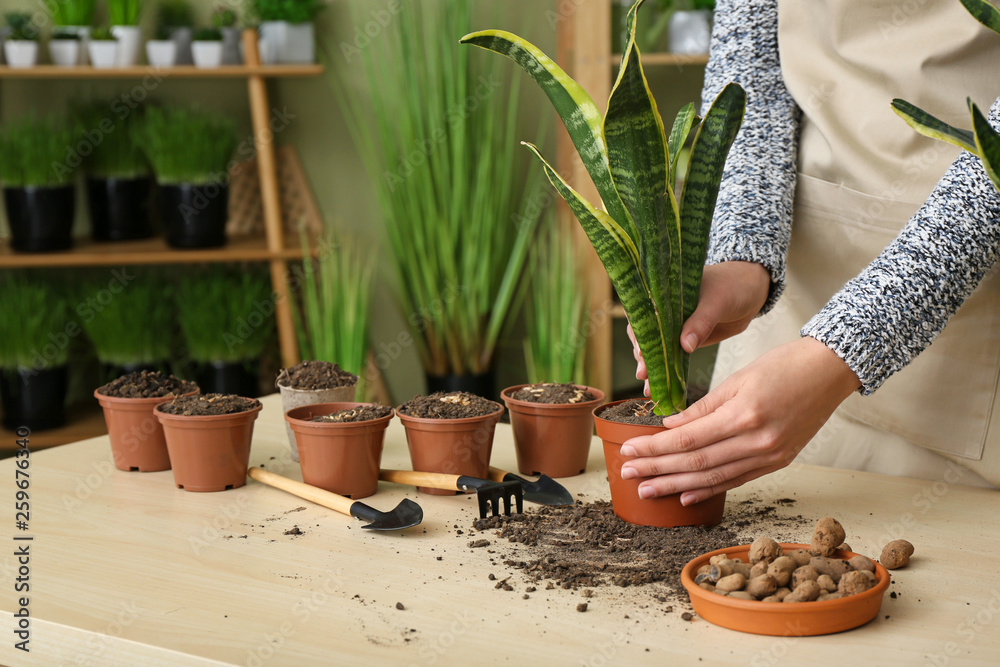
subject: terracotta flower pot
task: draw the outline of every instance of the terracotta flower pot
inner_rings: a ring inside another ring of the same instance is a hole
[[[495,428],[504,410],[500,405],[495,412],[485,416],[455,419],[441,419],[414,417],[395,411],[404,426],[413,470],[418,471],[463,475],[480,478],[487,478]],[[419,487],[419,491],[433,495],[454,495],[460,492]]]
[[[277,386],[281,396],[283,410],[286,414],[292,409],[308,405],[350,402],[354,401],[356,392],[356,384],[347,386],[313,390],[297,389],[285,386],[278,382]],[[299,463],[300,457],[298,450],[296,436],[290,423],[286,421],[286,430],[293,460]]]
[[[351,402],[331,402],[300,407],[287,411],[284,418],[294,432],[298,443],[301,469],[304,482],[353,499],[358,499],[373,495],[377,488],[385,431],[392,418],[392,413],[384,417],[367,421],[338,423],[328,422],[312,422],[312,418],[371,404]]]
[[[531,385],[523,384],[504,389],[501,396],[509,410],[519,472],[528,475],[546,474],[551,477],[568,477],[581,474],[585,471],[593,433],[593,410],[604,401],[605,394],[597,389],[582,385],[574,385],[595,395],[594,400],[572,404],[555,404],[531,402],[511,398],[518,390]]]
[[[95,390],[94,395],[103,409],[111,446],[114,464],[117,469],[125,471],[153,472],[169,470],[171,465],[162,427],[154,412],[156,405],[172,400],[173,397],[123,398],[104,395]],[[194,395],[200,392],[196,390],[182,395]]]
[[[176,486],[189,491],[203,492],[220,491],[241,487],[245,484],[254,423],[262,407],[259,403],[254,408],[240,413],[222,415],[200,416],[171,415],[154,408],[154,414],[162,425]]]
[[[719,523],[723,515],[726,492],[722,493],[702,502],[685,507],[680,504],[680,494],[652,499],[641,499],[638,495],[638,486],[642,479],[623,480],[620,474],[623,463],[635,457],[623,457],[620,452],[621,445],[631,438],[644,435],[653,435],[666,429],[659,427],[620,423],[600,418],[600,412],[626,401],[617,401],[595,409],[594,413],[597,435],[602,439],[614,513],[624,520],[634,524],[661,527],[700,525],[710,526]]]

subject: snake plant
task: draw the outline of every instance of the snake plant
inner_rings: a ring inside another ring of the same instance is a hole
[[[972,130],[968,130],[957,128],[935,117],[912,104],[900,99],[893,99],[892,109],[920,134],[950,143],[979,157],[987,174],[999,192],[1000,190],[1000,133],[993,128],[977,105],[972,100],[967,98],[967,105],[971,113]],[[986,0],[960,0],[969,13],[981,23],[1000,35],[1000,10]]]
[[[604,118],[591,97],[540,49],[511,33],[494,29],[465,35],[462,41],[511,58],[539,84],[559,114],[604,203],[605,211],[584,199],[546,162],[534,145],[524,144],[541,160],[548,179],[573,210],[606,269],[623,304],[648,369],[651,396],[656,414],[667,415],[685,408],[689,358],[679,344],[681,326],[696,306],[707,249],[709,232],[726,156],[741,124],[745,108],[746,94],[737,84],[726,85],[702,120],[697,118],[691,103],[679,111],[668,137],[646,79],[636,43],[636,13],[645,0],[638,0],[630,9],[627,20],[628,34],[621,65]],[[695,131],[690,160],[682,189],[675,187],[678,155],[693,127]]]

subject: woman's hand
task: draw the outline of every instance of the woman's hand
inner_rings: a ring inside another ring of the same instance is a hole
[[[623,479],[648,478],[639,485],[639,497],[649,498],[681,493],[681,504],[690,505],[788,465],[823,425],[839,404],[861,385],[857,376],[835,353],[818,341],[807,337],[779,346],[732,375],[713,391],[684,411],[663,419],[668,431],[651,436],[633,438],[622,445],[622,455],[640,457],[622,465]]]

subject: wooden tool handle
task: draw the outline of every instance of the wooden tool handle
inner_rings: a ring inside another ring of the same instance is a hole
[[[390,470],[384,469],[380,471],[379,480],[406,485],[448,490],[462,490],[458,484],[459,475],[416,471]]]
[[[305,483],[290,479],[258,467],[251,467],[247,473],[250,478],[262,483],[287,492],[316,504],[329,508],[346,515],[351,516],[350,508],[356,502],[345,497]]]
[[[502,470],[492,466],[490,466],[489,469],[488,479],[495,482],[503,482],[506,475],[509,474],[508,471]]]

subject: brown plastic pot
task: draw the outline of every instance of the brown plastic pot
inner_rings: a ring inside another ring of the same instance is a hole
[[[305,483],[354,499],[358,499],[373,495],[377,488],[385,431],[393,415],[367,421],[342,423],[312,422],[312,418],[371,404],[351,402],[335,402],[303,406],[287,411],[284,418],[296,436],[303,479]]]
[[[354,402],[357,384],[326,389],[305,390],[288,387],[276,382],[281,396],[283,409],[285,413],[295,408],[308,405],[342,402]],[[295,433],[291,427],[290,423],[286,422],[286,431],[291,451],[292,459],[297,462],[300,460]]]
[[[107,396],[95,390],[94,395],[102,407],[110,441],[114,464],[117,469],[125,471],[153,472],[169,470],[171,466],[162,427],[154,413],[156,405],[170,401],[174,397],[128,398]],[[200,392],[196,390],[182,395],[194,395]]]
[[[582,474],[586,468],[593,432],[593,410],[604,401],[605,394],[596,388],[582,385],[573,385],[592,393],[595,400],[572,404],[549,404],[525,401],[512,398],[513,394],[530,384],[521,384],[504,389],[501,397],[509,410],[519,472],[526,475],[546,474],[550,477],[568,477]]]
[[[221,491],[240,487],[245,484],[254,424],[262,407],[258,405],[252,409],[239,413],[223,415],[197,416],[171,415],[154,408],[154,414],[162,425],[176,486],[188,491],[203,492]]]
[[[595,409],[594,413],[597,435],[602,439],[614,513],[624,520],[634,524],[661,527],[672,527],[698,525],[710,526],[719,523],[723,516],[726,493],[721,493],[706,500],[686,507],[680,504],[680,494],[651,499],[641,499],[638,494],[638,486],[643,479],[622,480],[620,472],[623,463],[634,458],[621,455],[620,448],[624,442],[634,437],[654,434],[664,431],[664,427],[620,423],[600,418],[600,412],[627,401],[616,401]]]
[[[505,409],[498,405],[498,409],[489,415],[458,419],[445,419],[423,418],[405,415],[397,409],[396,413],[404,427],[413,470],[418,471],[463,475],[480,478],[488,478],[489,465],[496,426]],[[419,491],[433,495],[454,495],[460,492],[418,486]]]
[[[876,586],[859,594],[835,600],[777,604],[758,601],[735,599],[704,590],[694,583],[694,576],[698,568],[715,555],[722,554],[748,562],[749,544],[712,551],[690,561],[682,570],[681,580],[690,595],[692,606],[699,616],[716,625],[748,633],[777,636],[812,636],[840,632],[864,625],[878,615],[884,594],[890,583],[890,574],[881,564],[875,563]],[[809,544],[782,543],[784,553],[796,549],[810,549]],[[857,555],[853,552],[837,550],[832,557],[845,560]]]

